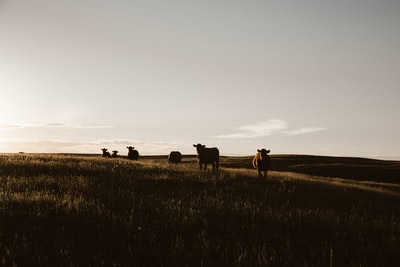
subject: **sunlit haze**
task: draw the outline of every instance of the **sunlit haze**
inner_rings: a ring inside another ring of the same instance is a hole
[[[272,1],[176,1],[148,0],[144,1],[44,0],[0,0],[0,152],[101,153],[102,146],[127,155],[126,146],[133,145],[142,155],[166,154],[173,150],[195,154],[193,143],[219,147],[222,155],[252,155],[260,148],[270,149],[272,154],[306,154],[365,157],[400,160],[400,125],[398,118],[400,111],[400,1],[341,0],[337,1],[304,0]]]

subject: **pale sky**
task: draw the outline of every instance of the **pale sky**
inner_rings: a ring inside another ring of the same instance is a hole
[[[201,143],[219,148],[222,155],[252,155],[260,148],[270,149],[272,155],[281,153],[368,157],[400,160],[400,86],[400,0],[302,0],[250,1],[226,0],[179,1],[151,0],[142,1],[114,0],[0,0],[0,153],[12,152],[101,153],[100,148],[105,147],[127,155],[127,145],[135,146],[142,155],[166,154],[173,150],[194,154],[193,144]]]

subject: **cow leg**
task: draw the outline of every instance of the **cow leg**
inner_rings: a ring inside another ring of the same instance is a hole
[[[207,163],[205,163],[204,166],[204,170],[208,169],[207,168]]]
[[[215,170],[215,166],[216,167],[214,162],[213,161],[212,166],[213,170]]]
[[[262,178],[262,174],[261,170],[258,170],[259,178]]]

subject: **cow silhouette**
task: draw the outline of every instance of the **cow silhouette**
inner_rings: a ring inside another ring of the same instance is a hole
[[[113,149],[111,157],[115,158],[118,157],[119,157],[118,152],[120,151],[114,150]]]
[[[202,165],[204,164],[204,170],[208,169],[207,168],[207,164],[212,164],[213,168],[213,170],[218,170],[219,166],[219,152],[218,148],[215,147],[211,148],[206,148],[206,146],[199,143],[200,144],[193,144],[194,148],[195,146],[197,150],[197,155],[199,167],[199,169],[202,169]]]
[[[139,153],[134,147],[130,146],[127,147],[128,151],[128,159],[137,160],[139,159]]]
[[[271,167],[271,160],[268,154],[270,153],[270,150],[266,150],[265,148],[261,149],[258,149],[257,152],[258,152],[254,157],[252,161],[252,163],[253,167],[257,169],[260,179],[262,177],[266,178],[267,176],[268,171]]]
[[[105,157],[111,157],[111,155],[107,150],[109,149],[104,148],[100,149],[102,150],[102,156]]]
[[[176,164],[181,162],[182,156],[181,152],[177,151],[171,151],[168,157],[168,162],[171,163],[176,163]]]

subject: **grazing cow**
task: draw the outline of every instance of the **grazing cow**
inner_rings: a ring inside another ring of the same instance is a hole
[[[269,156],[268,157],[268,153],[270,153],[270,150],[267,150],[263,148],[264,149],[259,149],[257,150],[258,152],[254,157],[252,161],[252,163],[253,167],[257,169],[260,179],[262,176],[266,178],[268,170],[271,168],[271,160]]]
[[[192,146],[196,147],[197,151],[197,156],[198,160],[199,168],[202,169],[202,164],[204,164],[204,170],[206,170],[208,162],[209,163],[211,163],[213,167],[213,170],[218,170],[219,166],[219,152],[218,148],[215,147],[211,148],[206,148],[205,145],[199,144],[195,144]]]
[[[114,158],[119,157],[118,152],[120,151],[115,150],[111,152],[113,153],[112,156]]]
[[[100,149],[102,150],[102,156],[105,157],[111,157],[110,153],[106,150],[109,150],[105,148]]]
[[[170,152],[170,153],[168,157],[168,162],[171,163],[176,163],[176,164],[181,162],[182,156],[181,152],[177,151],[174,151]]]
[[[128,159],[137,160],[138,160],[139,156],[139,152],[137,150],[136,151],[134,147],[130,146],[127,147],[128,151]]]

